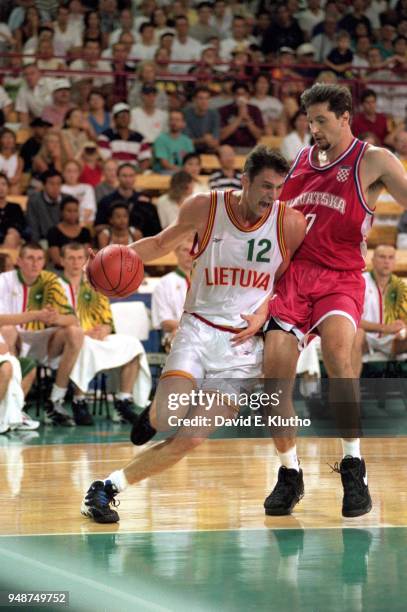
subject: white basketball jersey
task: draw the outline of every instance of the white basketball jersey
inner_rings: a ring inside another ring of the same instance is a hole
[[[239,328],[246,327],[246,323],[239,314],[252,314],[272,291],[275,273],[282,262],[285,254],[283,231],[284,204],[275,202],[269,211],[250,228],[243,227],[236,218],[231,205],[231,191],[211,191],[211,202],[208,222],[197,253],[195,254],[190,287],[187,294],[185,305],[185,311],[202,317],[216,326]]]

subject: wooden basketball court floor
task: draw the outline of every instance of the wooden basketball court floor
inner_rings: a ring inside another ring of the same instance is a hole
[[[41,430],[38,437],[22,443],[18,436],[0,436],[1,519],[0,524],[0,590],[70,591],[70,610],[86,611],[203,610],[242,610],[318,612],[405,611],[407,606],[407,436],[362,441],[374,506],[370,514],[356,519],[342,519],[340,477],[328,467],[340,458],[340,443],[333,439],[300,438],[298,446],[305,478],[306,495],[291,517],[264,517],[263,500],[274,484],[278,463],[271,440],[242,438],[210,439],[171,469],[129,489],[120,496],[119,525],[97,525],[78,513],[82,496],[92,479],[104,477],[124,464],[139,450],[128,443],[128,428],[99,421],[95,428],[58,429],[48,428]]]

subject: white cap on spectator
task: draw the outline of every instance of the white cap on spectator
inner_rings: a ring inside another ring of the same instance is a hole
[[[290,47],[286,46],[284,46],[279,49],[279,54],[284,54],[284,53],[288,54],[295,55],[295,51]]]
[[[130,107],[128,104],[121,102],[116,104],[115,104],[112,109],[112,115],[114,116],[124,111],[130,112]]]
[[[297,49],[297,56],[311,55],[315,56],[316,51],[314,47],[311,43],[302,43]]]
[[[61,78],[59,79],[55,79],[53,87],[53,92],[63,89],[70,89],[71,87],[70,83],[68,79]]]
[[[24,68],[30,65],[35,65],[37,64],[37,60],[35,56],[33,55],[29,56],[27,56],[23,58],[23,66]]]

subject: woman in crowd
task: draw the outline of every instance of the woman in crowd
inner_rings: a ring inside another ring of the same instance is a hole
[[[64,129],[62,131],[62,137],[65,150],[69,159],[78,159],[82,153],[85,143],[89,140],[90,136],[88,133],[88,125],[84,118],[83,111],[79,108],[75,107],[68,111],[65,117]]]
[[[60,251],[63,246],[71,242],[78,242],[85,245],[86,247],[90,246],[91,240],[91,236],[90,231],[82,226],[79,221],[79,203],[77,199],[73,197],[69,197],[64,200],[61,205],[61,221],[55,226],[48,231],[47,238],[49,248],[48,252],[51,261],[56,268],[61,268]]]
[[[96,204],[94,190],[90,185],[80,182],[79,179],[81,172],[81,166],[79,162],[75,160],[70,160],[64,165],[63,172],[64,183],[61,189],[62,193],[70,195],[77,199],[79,203],[79,218],[81,223],[85,225],[93,222],[96,212]]]
[[[157,210],[161,226],[164,229],[176,220],[178,216],[180,206],[187,197],[193,193],[194,185],[194,179],[189,173],[184,170],[180,170],[172,175],[170,183],[169,191],[158,198],[157,203]]]
[[[99,249],[111,244],[119,244],[127,246],[136,240],[142,238],[141,232],[135,228],[129,226],[129,212],[127,204],[119,201],[112,204],[109,213],[108,221],[109,227],[101,231],[97,236]]]
[[[39,175],[51,169],[54,169],[62,173],[63,167],[67,160],[67,155],[63,143],[60,131],[49,129],[45,135],[40,149],[37,155],[33,158],[33,162],[32,166],[34,175]]]
[[[9,192],[15,195],[21,193],[21,180],[23,168],[23,161],[17,152],[16,138],[15,133],[11,130],[6,128],[1,131],[0,138],[0,172],[4,173],[8,178],[10,187]]]
[[[110,114],[106,109],[106,103],[105,98],[101,92],[97,90],[90,91],[88,98],[89,110],[87,118],[87,121],[89,125],[89,132],[95,140],[103,132],[111,127],[111,119]]]

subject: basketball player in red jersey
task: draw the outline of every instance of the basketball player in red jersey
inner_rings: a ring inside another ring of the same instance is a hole
[[[352,100],[349,90],[344,86],[316,84],[302,94],[302,104],[306,111],[315,145],[304,149],[299,153],[288,174],[281,195],[287,206],[301,211],[307,219],[307,235],[286,272],[276,285],[275,294],[269,304],[270,321],[267,330],[265,345],[265,378],[294,380],[300,348],[312,332],[320,335],[324,363],[330,379],[330,398],[338,417],[347,416],[352,426],[341,427],[343,457],[339,469],[344,490],[342,514],[348,517],[360,516],[370,511],[372,505],[367,482],[365,463],[361,456],[358,425],[359,402],[357,385],[351,363],[351,350],[363,308],[365,285],[361,274],[364,268],[365,239],[371,224],[376,201],[383,186],[401,204],[407,208],[407,178],[401,162],[389,150],[365,144],[353,136],[350,127]],[[297,460],[295,438],[272,433],[281,462],[277,485],[264,503],[267,515],[288,515],[304,493],[303,476]],[[286,393],[283,415],[294,414],[290,393]],[[246,339],[250,331],[245,331],[235,340]]]
[[[162,414],[168,419],[169,401],[172,395],[191,397],[192,390],[217,389],[225,382],[229,386],[229,379],[255,379],[261,375],[263,359],[263,341],[259,337],[251,338],[241,346],[233,346],[230,339],[246,326],[246,321],[266,321],[268,301],[273,289],[274,280],[286,270],[291,257],[305,236],[306,222],[302,214],[275,202],[280,193],[288,167],[286,160],[277,152],[258,145],[247,158],[242,179],[242,191],[217,191],[197,194],[188,198],[181,207],[177,221],[157,235],[139,240],[131,246],[146,263],[171,251],[179,244],[192,236],[198,237],[191,280],[179,329],[175,338],[159,383],[151,414],[153,427]],[[211,424],[196,429],[181,423],[176,433],[166,440],[143,450],[123,469],[114,471],[106,480],[99,480],[92,483],[82,503],[81,513],[98,522],[107,523],[119,521],[118,513],[110,506],[115,504],[115,496],[131,484],[136,483],[173,465],[208,436],[211,430]],[[220,401],[217,408],[230,417],[236,415],[237,406],[223,405]],[[182,412],[183,416],[194,417],[193,407],[187,406]],[[155,434],[150,425],[149,437]]]

